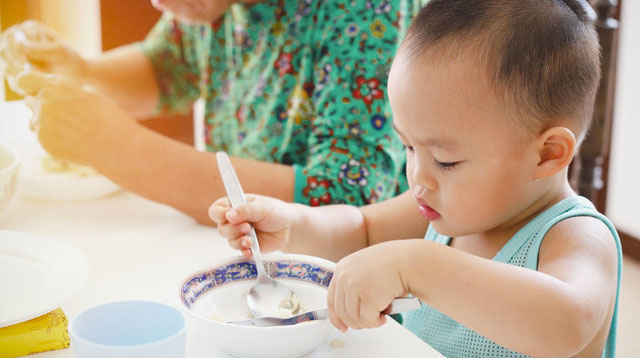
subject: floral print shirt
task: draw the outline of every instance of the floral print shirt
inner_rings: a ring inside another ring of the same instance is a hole
[[[295,173],[294,201],[313,206],[335,203],[362,205],[386,199],[407,188],[403,170],[405,155],[391,125],[391,113],[387,98],[387,76],[393,58],[412,16],[420,9],[420,0],[269,0],[255,5],[233,4],[221,19],[211,24],[186,25],[166,13],[140,46],[154,65],[161,93],[158,111],[163,112],[188,111],[196,98],[205,98],[205,143],[209,151],[223,150],[234,156],[292,165]]]

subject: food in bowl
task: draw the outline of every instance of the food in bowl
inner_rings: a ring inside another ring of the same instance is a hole
[[[278,307],[279,318],[288,318],[305,312],[304,308],[301,302],[293,292],[281,301]]]
[[[17,183],[17,174],[19,169],[20,157],[17,151],[8,147],[0,146],[0,210],[4,209],[10,202],[15,192]]]
[[[246,295],[256,278],[255,262],[239,256],[219,261],[202,270],[189,275],[180,286],[178,304],[187,314],[197,331],[220,349],[236,357],[299,357],[309,353],[326,339],[331,327],[328,320],[312,321],[290,326],[260,327],[236,325],[228,322],[252,318],[246,303]],[[284,254],[274,255],[270,254],[263,257],[267,272],[276,280],[282,280],[296,293],[296,297],[285,304],[295,308],[299,303],[307,311],[326,307],[326,301],[328,286],[333,274],[334,263],[320,258],[303,255]]]
[[[68,175],[74,177],[84,178],[85,177],[95,176],[99,174],[91,167],[74,163],[47,155],[41,158],[41,164],[44,172],[49,173],[56,173]]]
[[[69,201],[96,198],[116,192],[120,190],[119,186],[97,172],[93,168],[52,157],[46,153],[33,150],[29,156],[25,155],[25,161],[19,177],[19,191],[23,196],[34,199],[56,201]]]

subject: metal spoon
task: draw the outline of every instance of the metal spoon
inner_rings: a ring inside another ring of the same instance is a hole
[[[257,278],[247,295],[247,303],[250,311],[256,318],[263,317],[273,317],[277,316],[278,308],[283,301],[295,293],[284,284],[273,279],[266,271],[263,263],[255,231],[252,226],[249,235],[252,241],[251,250],[257,269]],[[237,208],[245,204],[246,200],[242,188],[228,156],[225,152],[216,152],[217,161],[221,175],[230,203],[233,208]]]
[[[323,308],[321,309],[313,310],[287,318],[266,317],[249,319],[240,321],[232,321],[226,323],[248,326],[264,327],[277,326],[294,325],[303,322],[317,320],[325,320],[329,318],[327,308]],[[421,302],[418,298],[412,297],[403,297],[394,299],[391,304],[383,313],[389,315],[415,310],[421,308]]]

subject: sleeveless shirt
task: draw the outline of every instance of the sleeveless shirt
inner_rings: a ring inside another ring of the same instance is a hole
[[[599,213],[588,199],[579,196],[575,196],[563,200],[554,205],[529,222],[514,235],[497,254],[492,260],[495,261],[536,270],[538,266],[538,257],[540,246],[545,235],[551,227],[562,220],[572,217],[583,216],[590,216],[598,219],[605,223],[615,238],[618,254],[618,261],[617,290],[614,311],[608,338],[603,351],[602,357],[611,358],[615,357],[615,348],[618,304],[622,270],[622,253],[619,237],[613,225],[603,214]],[[499,345],[459,323],[426,304],[419,309],[405,314],[404,319],[404,325],[411,331],[448,358],[523,357],[527,356],[513,351]],[[436,232],[430,225],[424,239],[448,245],[451,239]]]

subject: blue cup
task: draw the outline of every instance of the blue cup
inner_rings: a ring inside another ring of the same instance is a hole
[[[186,346],[186,321],[182,313],[174,307],[161,303],[146,301],[120,301],[101,305],[88,309],[77,316],[72,322],[70,328],[71,347],[76,358],[184,358]]]

